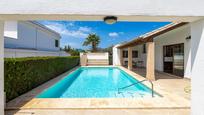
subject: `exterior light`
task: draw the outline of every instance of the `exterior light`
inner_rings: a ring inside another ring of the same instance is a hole
[[[104,22],[107,24],[113,24],[117,22],[117,17],[113,16],[108,16],[104,18]]]
[[[191,36],[187,36],[189,37],[186,37],[186,41],[187,40],[191,39]]]

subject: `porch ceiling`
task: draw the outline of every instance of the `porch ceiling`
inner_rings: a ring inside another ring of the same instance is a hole
[[[138,45],[143,44],[147,42],[152,42],[155,37],[165,33],[172,30],[184,25],[188,23],[186,22],[179,22],[175,23],[177,22],[173,22],[169,24],[158,29],[152,31],[136,38],[129,42],[123,44],[117,47],[121,49],[123,48],[132,47]]]
[[[109,15],[113,15],[119,17],[119,20],[134,21],[176,21],[189,22],[197,20],[203,18],[204,14],[203,10],[204,10],[203,6],[204,2],[203,0],[197,0],[195,3],[195,0],[164,0],[105,0],[20,0],[21,2],[18,0],[1,0],[0,5],[0,12],[1,16],[0,19],[4,19],[9,20],[9,19],[18,20],[36,20],[41,19],[46,20],[50,19],[59,20],[92,20],[90,21],[97,20],[102,20],[105,16]],[[182,3],[182,8],[181,6]]]
[[[160,15],[156,16],[146,15],[129,15],[123,14],[125,15],[117,14],[108,14],[110,13],[102,14],[96,14],[92,15],[88,14],[59,14],[61,13],[55,14],[36,14],[38,13],[30,14],[2,14],[0,10],[0,20],[37,20],[61,20],[78,21],[103,21],[104,16],[113,15],[118,17],[118,21],[126,21],[133,22],[137,21],[148,22],[178,22],[176,21],[183,22],[191,22],[202,19],[203,17],[182,16],[178,17],[179,16],[164,16]]]

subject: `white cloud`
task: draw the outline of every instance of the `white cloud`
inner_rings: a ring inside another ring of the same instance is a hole
[[[88,32],[92,31],[91,30],[91,28],[87,27],[81,27],[80,26],[79,31]]]
[[[110,37],[118,37],[120,35],[124,34],[124,32],[117,32],[119,33],[115,32],[112,32],[108,34]]]
[[[47,23],[44,25],[51,29],[63,35],[69,36],[77,38],[85,38],[87,37],[89,32],[91,32],[91,28],[87,27],[79,27],[78,29],[74,30],[69,29],[69,26],[74,26],[74,23],[62,24],[63,23],[52,22],[48,23]]]
[[[109,33],[109,36],[112,37],[118,37],[119,35],[119,34],[115,32],[113,32]]]

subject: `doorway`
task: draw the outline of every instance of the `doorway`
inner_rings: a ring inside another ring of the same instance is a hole
[[[163,65],[164,72],[176,75],[182,77],[184,76],[184,45],[182,42],[181,44],[167,45],[163,47],[163,61],[164,67]]]

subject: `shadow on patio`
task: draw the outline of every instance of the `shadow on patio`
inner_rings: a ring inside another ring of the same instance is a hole
[[[155,89],[159,88],[160,89],[168,92],[173,93],[180,96],[185,98],[189,100],[190,100],[190,92],[185,91],[187,87],[188,88],[192,87],[191,86],[190,81],[190,79],[180,77],[166,73],[157,71],[155,73],[156,80],[154,81],[153,81]],[[132,70],[132,72],[133,72],[140,76],[145,78],[146,76],[146,69],[144,68],[136,67],[135,69],[135,66]],[[127,67],[124,67],[123,65],[123,67],[127,69]]]
[[[183,78],[178,76],[169,74],[167,73],[156,71],[155,72],[155,76],[156,80],[163,79],[183,79]],[[146,75],[146,69],[144,68],[139,67],[135,67],[131,70],[134,72],[140,75],[141,77],[142,75],[145,79]]]

